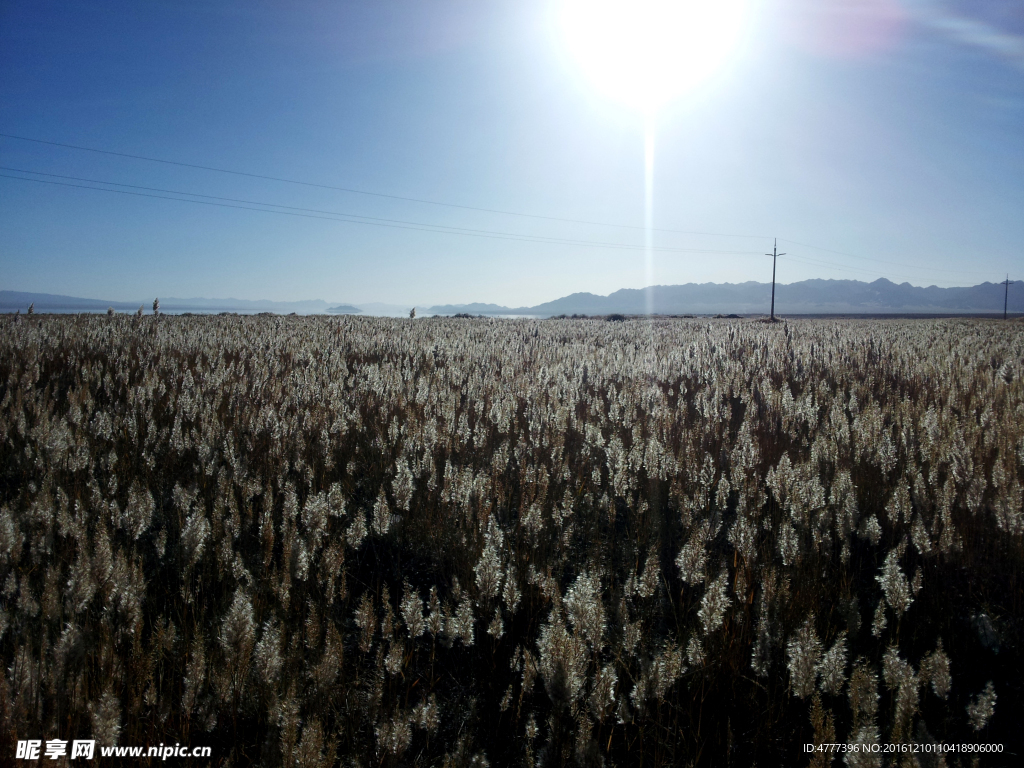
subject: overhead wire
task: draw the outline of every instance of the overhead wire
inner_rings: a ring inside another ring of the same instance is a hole
[[[221,207],[348,223],[364,224],[373,226],[514,241],[640,251],[646,250],[645,245],[640,245],[560,238],[454,227],[371,217],[268,203],[131,185],[13,169],[1,166],[6,170],[70,179],[151,191],[141,192],[77,184],[67,182],[0,174],[0,178],[5,178],[89,190]],[[657,246],[654,251],[668,253],[722,254],[729,255],[755,255],[752,251],[674,248]],[[208,198],[203,200],[190,199],[186,197],[170,197],[171,194]],[[169,194],[153,194],[164,191]],[[273,210],[281,207],[288,210]]]
[[[527,242],[549,243],[632,250],[640,250],[642,246],[597,241],[524,234],[391,219],[193,193],[9,168],[5,168],[16,172],[136,189],[222,201],[221,206],[247,210],[282,213],[293,211],[293,215],[407,229]],[[466,210],[550,221],[634,230],[646,230],[641,226],[543,215],[451,203],[318,183],[133,154],[9,134],[0,132],[0,137],[76,150],[201,170],[375,197]],[[932,266],[926,267],[867,257],[779,237],[779,241],[814,250],[860,260],[935,272],[980,275],[977,271],[961,270]],[[720,237],[760,239],[767,236],[659,228],[652,228],[656,232]],[[753,252],[721,249],[689,249],[658,246],[653,251],[672,253],[714,253],[732,255],[753,255]],[[796,261],[865,274],[878,274],[874,271],[839,265],[829,261],[820,261],[796,257]],[[55,182],[48,182],[57,185],[131,194],[124,191]],[[167,199],[198,203],[202,201],[176,197]],[[920,276],[891,275],[913,280]],[[162,195],[135,193],[139,196],[158,197]],[[3,177],[25,180],[43,181],[11,176]],[[249,204],[263,208],[248,208]],[[269,208],[285,209],[276,211]],[[227,203],[246,203],[241,205]]]
[[[377,192],[266,175],[151,157],[14,135],[0,132],[0,137],[150,162],[240,176],[375,197],[451,208],[550,221],[637,230],[647,230],[644,226],[568,218],[473,206]],[[758,239],[767,239],[768,236],[759,235],[722,233],[656,228],[652,231],[681,234]]]
[[[119,194],[236,209],[347,223],[365,224],[373,226],[523,242],[639,251],[646,250],[646,246],[530,235],[438,225],[389,219],[240,199],[97,180],[0,166],[4,170],[105,185],[126,187],[132,190],[148,190],[139,192],[2,174],[2,178]],[[655,246],[651,249],[656,252],[755,256],[761,254],[751,251],[676,248]],[[861,274],[878,275],[873,271],[838,265],[831,262],[790,255],[781,258]],[[184,195],[207,199],[199,200],[167,195]],[[889,274],[911,280],[916,277]],[[156,192],[164,192],[169,194],[152,194]]]

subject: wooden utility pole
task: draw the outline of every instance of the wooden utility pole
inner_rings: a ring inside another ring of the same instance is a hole
[[[1007,313],[1008,291],[1008,286],[1017,281],[1010,281],[1007,273],[1007,279],[1002,282],[1004,286],[1004,320],[1008,319],[1007,318]]]
[[[777,239],[776,239],[773,246],[773,253],[764,255],[773,256],[773,273],[772,286],[771,309],[771,322],[774,322],[774,299],[775,287],[776,261],[777,257],[787,255],[784,253],[777,253]]]

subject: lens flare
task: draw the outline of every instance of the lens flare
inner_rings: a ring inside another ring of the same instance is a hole
[[[560,9],[560,26],[567,47],[595,88],[607,96],[628,106],[651,113],[706,79],[718,69],[737,46],[745,17],[745,3],[741,0],[564,0]]]

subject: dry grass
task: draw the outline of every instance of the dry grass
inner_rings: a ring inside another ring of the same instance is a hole
[[[38,317],[0,320],[0,657],[0,727],[5,745],[19,738],[98,738],[103,743],[213,745],[217,763],[275,765],[766,765],[803,763],[807,741],[1000,741],[1021,746],[1007,713],[1021,710],[1024,433],[1024,328],[990,321],[801,321],[772,326],[743,321],[495,321],[314,318]]]

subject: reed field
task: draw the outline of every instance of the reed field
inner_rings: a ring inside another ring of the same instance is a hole
[[[0,742],[10,755],[20,739],[96,739],[98,744],[211,745],[214,765],[247,766],[1017,766],[1022,751],[1024,571],[1024,323],[987,320],[794,320],[774,325],[748,320],[534,320],[32,315],[0,318]],[[878,744],[880,751],[804,752],[807,743]],[[934,750],[941,745],[1002,745],[1002,753]]]

